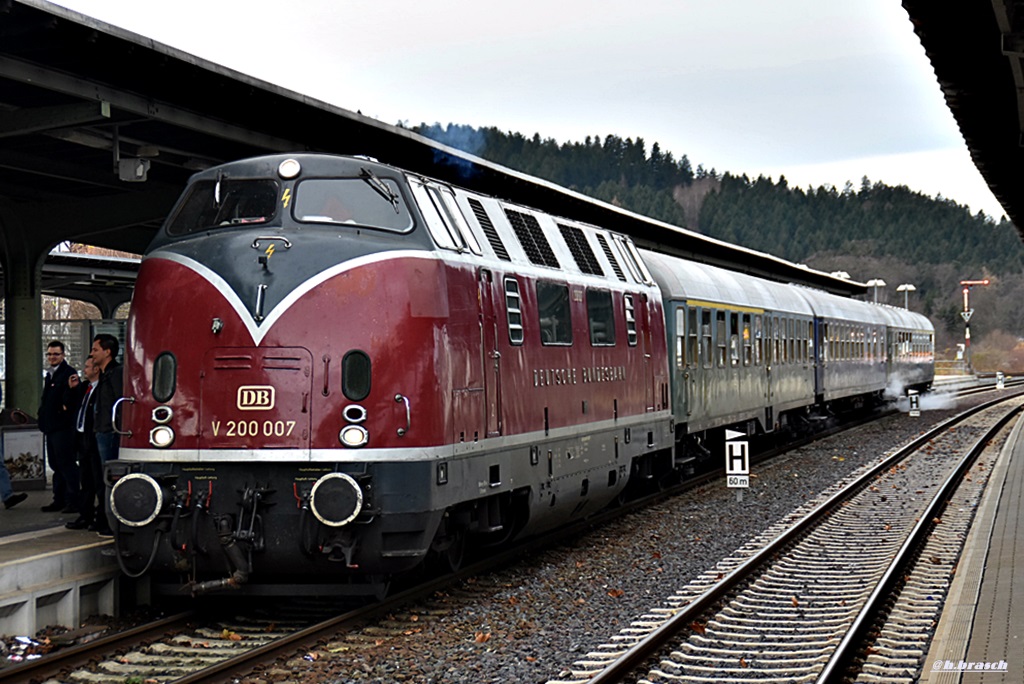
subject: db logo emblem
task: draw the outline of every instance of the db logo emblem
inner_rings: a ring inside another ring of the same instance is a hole
[[[264,410],[270,410],[274,408],[275,402],[275,388],[272,386],[240,386],[237,391],[237,399],[236,404],[238,409],[243,411]]]

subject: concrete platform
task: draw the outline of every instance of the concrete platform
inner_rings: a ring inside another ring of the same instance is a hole
[[[117,615],[120,571],[113,553],[113,541],[108,538],[100,538],[95,532],[67,530],[63,525],[78,516],[43,512],[39,508],[51,501],[50,491],[27,491],[28,499],[12,509],[0,509],[0,635],[31,635],[47,625],[59,625],[71,628],[77,627],[85,617],[94,614]]]
[[[971,684],[1018,683],[1024,681],[1024,419],[1019,419],[993,470],[973,523],[919,680],[921,684],[951,684],[963,682]]]

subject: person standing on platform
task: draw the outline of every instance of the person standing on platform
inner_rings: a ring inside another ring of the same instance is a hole
[[[69,377],[77,372],[65,359],[65,345],[55,339],[48,344],[46,352],[47,370],[38,417],[38,425],[46,440],[46,457],[53,474],[53,499],[51,503],[42,507],[43,511],[73,513],[78,513],[79,475],[75,447],[76,433],[74,427],[75,414],[64,403],[66,391],[69,385]]]
[[[0,433],[0,498],[3,502],[5,510],[12,508],[22,502],[27,498],[27,494],[23,492],[18,493],[14,493],[9,474],[4,461],[4,447],[2,437],[2,433]],[[8,419],[8,415],[14,413],[7,410],[0,412],[0,425],[5,425],[9,422],[16,422]],[[2,404],[3,392],[0,386],[0,404]]]
[[[102,465],[118,458],[119,440],[112,414],[114,405],[123,395],[123,368],[117,361],[119,346],[117,338],[109,334],[99,334],[94,337],[91,349],[91,358],[100,371],[99,381],[96,390],[94,427],[98,449]]]
[[[69,407],[76,407],[76,424],[78,455],[81,479],[80,515],[77,519],[64,525],[70,529],[88,529],[99,532],[104,536],[109,532],[104,506],[104,484],[101,463],[94,430],[94,401],[99,378],[99,369],[91,357],[87,357],[83,367],[84,383],[74,374],[69,379],[69,388],[66,402]]]

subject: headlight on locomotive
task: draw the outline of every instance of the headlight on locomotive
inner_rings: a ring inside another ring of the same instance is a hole
[[[341,430],[339,437],[341,443],[347,447],[354,448],[366,445],[368,441],[368,433],[366,429],[358,425],[348,425]]]
[[[361,511],[363,503],[363,496],[361,488],[351,476],[343,473],[330,473],[323,476],[314,484],[310,496],[310,508],[316,518],[321,522],[331,527],[340,527],[347,524],[356,518]]]
[[[142,473],[131,473],[119,479],[114,485],[111,492],[111,510],[117,520],[128,527],[142,527],[154,521],[163,508],[164,496],[162,487],[149,475]]]
[[[167,448],[173,443],[175,436],[173,429],[166,425],[159,425],[151,430],[149,438],[150,442],[154,447],[161,448]]]

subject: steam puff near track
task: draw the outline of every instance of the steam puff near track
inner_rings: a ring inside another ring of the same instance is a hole
[[[919,404],[919,409],[923,411],[934,410],[947,410],[955,408],[957,404],[957,400],[954,394],[950,393],[936,392],[929,393],[920,395]],[[904,396],[897,399],[896,406],[899,411],[906,413],[910,411],[910,406],[908,397]]]

